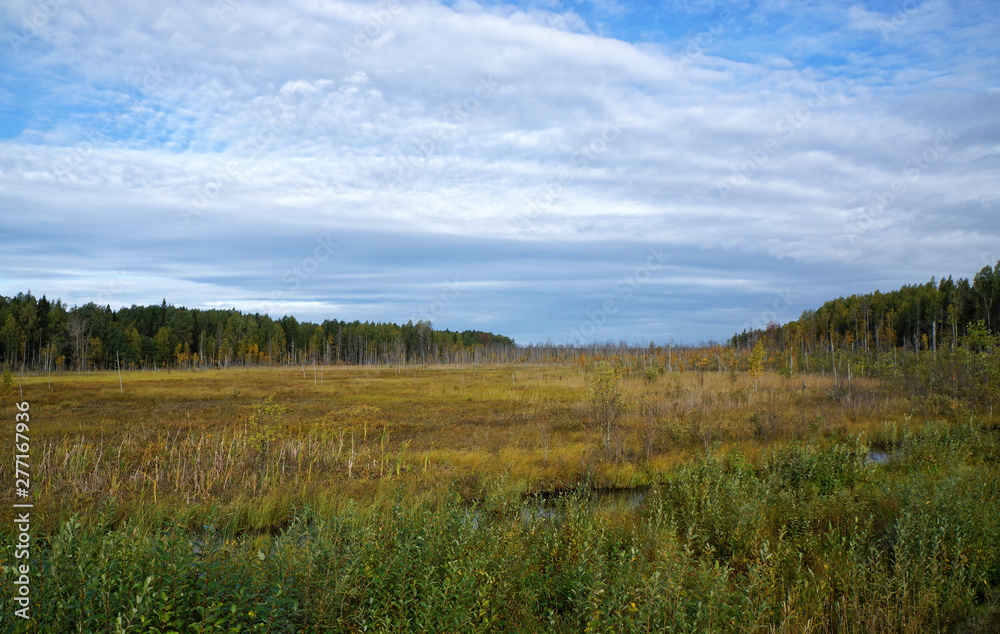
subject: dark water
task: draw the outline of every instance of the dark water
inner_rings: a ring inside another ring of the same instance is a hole
[[[525,495],[522,501],[519,513],[520,520],[529,525],[560,520],[567,516],[566,502],[574,497],[587,502],[588,508],[597,510],[606,509],[635,510],[646,502],[651,490],[649,486],[620,487],[597,488],[581,490],[565,489],[545,491]],[[468,508],[462,521],[477,529],[481,522],[489,521],[478,508]]]
[[[871,450],[868,455],[868,460],[875,463],[880,464],[886,464],[890,459],[890,453],[886,451],[876,450]]]
[[[537,504],[552,504],[576,496],[596,503],[620,503],[626,506],[637,506],[643,503],[651,490],[650,485],[642,485],[633,487],[596,487],[589,489],[560,489],[529,494],[524,497],[526,502]]]
[[[879,465],[885,465],[895,460],[898,456],[898,450],[891,448],[874,448],[870,449],[867,458],[868,461]]]
[[[634,487],[600,487],[582,491],[574,490],[561,490],[540,492],[526,496],[520,513],[522,520],[529,523],[559,519],[565,515],[566,511],[564,501],[577,495],[582,500],[587,500],[593,509],[610,509],[633,510],[643,505],[650,494],[651,487],[647,485]]]

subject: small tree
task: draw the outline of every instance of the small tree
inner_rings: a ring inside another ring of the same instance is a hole
[[[621,368],[612,366],[605,362],[601,362],[595,365],[590,383],[590,403],[591,413],[595,423],[601,431],[603,447],[607,450],[611,447],[611,435],[626,408],[622,388],[623,373]]]
[[[272,394],[257,402],[252,408],[248,417],[246,440],[250,446],[256,449],[258,460],[262,460],[272,442],[276,439],[278,432],[278,426],[286,410],[284,406],[274,402],[274,395]]]
[[[983,320],[968,324],[968,333],[963,339],[963,348],[959,351],[966,367],[966,390],[973,399],[992,408],[1000,393],[1000,334],[992,334],[988,326]]]
[[[0,379],[0,405],[6,406],[9,402],[14,393],[15,386],[16,388],[14,377],[9,368],[5,368],[2,375],[2,379]]]
[[[749,359],[749,371],[753,379],[754,385],[754,390],[757,391],[758,385],[758,378],[763,369],[766,358],[766,352],[762,341],[758,340],[754,346]]]
[[[963,341],[964,346],[970,351],[976,353],[988,353],[1000,340],[1000,335],[992,335],[989,328],[983,320],[979,320],[978,322],[970,323],[967,328],[968,332]]]

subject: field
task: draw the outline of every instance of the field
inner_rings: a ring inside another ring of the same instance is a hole
[[[135,372],[24,376],[21,384],[31,412],[32,622],[12,618],[13,549],[3,550],[2,631],[568,631],[995,631],[1000,628],[1000,421],[955,402],[949,411],[932,411],[876,380],[855,377],[847,388],[829,376],[704,372],[633,368],[601,375],[603,365],[324,367]],[[4,543],[12,543],[12,507],[0,508]],[[14,464],[3,461],[0,473],[13,498]],[[12,430],[15,408],[3,409]]]

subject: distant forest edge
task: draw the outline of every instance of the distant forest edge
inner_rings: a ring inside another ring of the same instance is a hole
[[[38,299],[29,292],[0,298],[0,357],[7,366],[55,370],[80,370],[122,368],[236,366],[268,364],[345,363],[349,364],[454,362],[488,360],[500,351],[514,348],[514,341],[506,336],[473,330],[458,332],[435,330],[425,321],[404,324],[327,320],[320,323],[300,322],[290,315],[275,320],[266,315],[242,313],[234,309],[191,309],[166,304],[126,307],[116,310],[91,303],[69,308],[59,300]]]
[[[780,326],[772,323],[764,330],[744,331],[731,338],[730,345],[739,348],[748,348],[762,338],[767,347],[774,349],[801,348],[803,352],[810,352],[817,347],[863,353],[880,353],[897,349],[937,352],[942,346],[952,351],[971,334],[979,337],[989,334],[995,337],[1000,333],[1000,260],[996,265],[982,268],[971,281],[961,278],[956,281],[950,276],[937,283],[934,278],[922,285],[905,285],[898,290],[884,293],[879,292],[838,298],[825,303],[818,309],[805,311],[799,319]]]
[[[92,303],[69,308],[59,300],[38,299],[29,292],[0,298],[0,362],[9,367],[56,371],[125,368],[177,368],[317,364],[538,363],[553,362],[586,364],[604,358],[643,372],[685,370],[735,372],[767,367],[786,374],[802,371],[840,372],[884,376],[888,368],[898,377],[907,354],[917,363],[923,353],[977,351],[1000,349],[1000,261],[993,267],[984,267],[972,280],[947,278],[884,293],[877,292],[832,300],[793,321],[735,334],[726,345],[692,346],[639,346],[596,342],[586,345],[518,345],[509,337],[481,331],[434,330],[430,321],[404,324],[327,320],[319,324],[229,310],[186,309],[166,303],[117,309]]]

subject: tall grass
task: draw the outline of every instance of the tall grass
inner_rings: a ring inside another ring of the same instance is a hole
[[[272,530],[282,527],[292,509],[307,503],[320,507],[337,507],[347,499],[375,500],[391,493],[402,479],[415,494],[457,481],[469,495],[482,480],[506,475],[510,491],[572,487],[581,482],[618,486],[653,484],[694,453],[738,450],[752,456],[772,446],[809,439],[845,439],[860,433],[879,435],[884,420],[903,421],[912,411],[907,402],[888,395],[871,379],[856,379],[850,399],[839,397],[832,379],[813,376],[794,379],[763,373],[755,391],[748,376],[702,372],[631,374],[624,378],[620,395],[627,404],[613,428],[594,425],[586,375],[571,367],[550,366],[468,372],[450,368],[414,370],[409,374],[331,367],[322,386],[293,373],[265,370],[217,372],[125,373],[125,395],[120,394],[116,375],[68,375],[53,379],[50,392],[47,377],[25,377],[25,392],[34,413],[33,467],[40,526],[52,531],[75,513],[85,522],[94,500],[114,500],[122,517],[160,519],[186,508],[228,507],[243,527]],[[11,480],[12,464],[0,460],[0,480]],[[10,510],[0,508],[0,521]]]
[[[1000,622],[1000,435],[997,428],[969,422],[961,425],[929,424],[920,429],[882,430],[890,456],[883,464],[872,461],[864,439],[790,442],[751,455],[712,453],[689,458],[634,507],[606,505],[583,489],[543,504],[511,496],[502,478],[480,483],[471,499],[456,484],[436,495],[411,500],[398,481],[397,495],[363,505],[347,502],[336,508],[297,507],[276,534],[249,532],[209,510],[203,518],[183,513],[154,527],[122,519],[112,504],[99,506],[86,524],[71,518],[35,544],[34,625],[13,621],[8,610],[0,616],[3,631],[265,631],[269,632],[354,631],[595,631],[618,632],[684,631],[995,631]],[[9,551],[4,553],[1,602],[9,606],[13,578]]]

